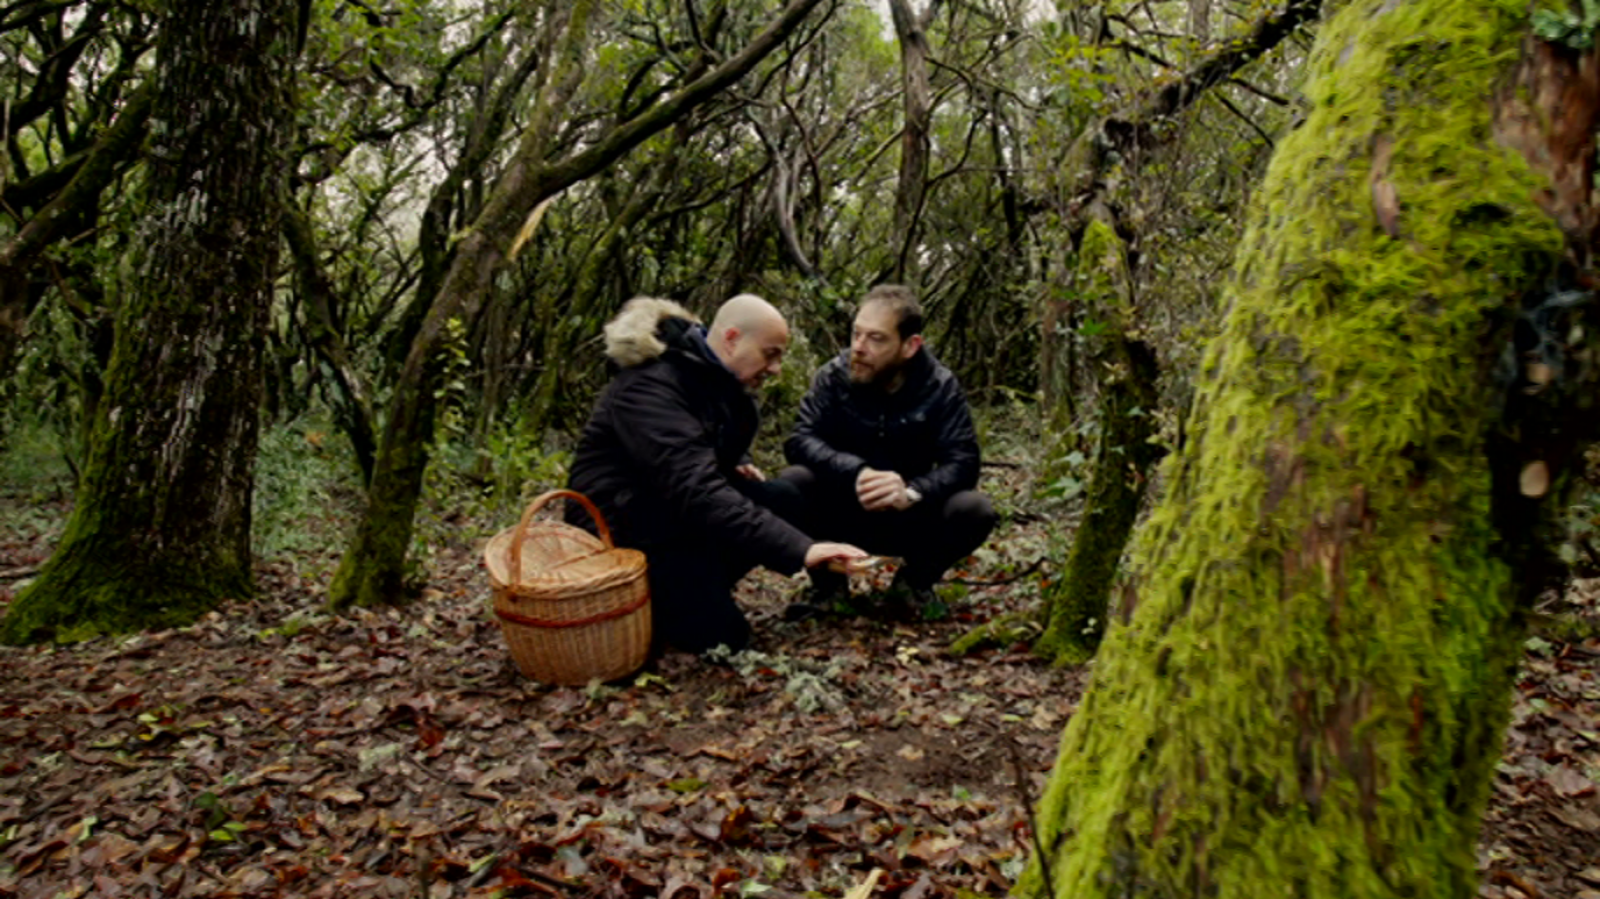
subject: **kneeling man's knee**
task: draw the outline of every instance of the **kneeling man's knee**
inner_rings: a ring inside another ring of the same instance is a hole
[[[950,498],[946,506],[946,515],[948,519],[982,527],[985,533],[992,529],[998,517],[992,501],[987,495],[975,490],[960,491]]]
[[[780,481],[791,484],[799,490],[805,492],[815,485],[817,479],[815,473],[808,467],[801,465],[790,465],[781,470],[774,480]]]

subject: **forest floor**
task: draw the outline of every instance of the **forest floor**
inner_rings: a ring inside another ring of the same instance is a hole
[[[261,566],[259,598],[229,605],[191,627],[63,647],[0,650],[0,897],[153,896],[653,896],[668,897],[844,895],[875,877],[874,897],[1003,895],[1032,853],[1028,810],[1041,791],[1087,672],[1047,667],[1018,645],[954,659],[944,647],[975,624],[1036,603],[1050,541],[1040,517],[1021,513],[1011,493],[1012,518],[946,592],[956,614],[945,622],[908,624],[867,616],[788,624],[780,616],[800,582],[759,573],[739,590],[757,630],[758,650],[721,665],[670,652],[621,685],[550,688],[518,674],[486,609],[488,590],[475,537],[437,547],[425,597],[407,606],[332,617],[322,610],[324,571],[287,557]],[[1545,637],[1531,638],[1479,852],[1484,897],[1600,897],[1600,640]],[[0,498],[0,601],[47,556],[61,512]],[[1579,583],[1560,614],[1600,617],[1600,583]]]

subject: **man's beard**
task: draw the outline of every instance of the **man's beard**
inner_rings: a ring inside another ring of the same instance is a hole
[[[880,367],[874,368],[852,359],[850,369],[850,376],[852,383],[867,386],[886,386],[893,382],[899,372],[903,368],[903,364],[895,364],[891,361]]]

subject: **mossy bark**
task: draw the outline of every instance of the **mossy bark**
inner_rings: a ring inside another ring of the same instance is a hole
[[[1541,587],[1542,540],[1560,520],[1572,436],[1594,418],[1594,326],[1572,327],[1593,306],[1540,300],[1572,247],[1587,262],[1596,61],[1527,40],[1528,6],[1521,0],[1355,0],[1321,30],[1310,65],[1308,121],[1281,142],[1240,246],[1223,331],[1207,355],[1187,442],[1168,465],[1166,494],[1133,544],[1130,580],[1119,596],[1088,692],[1064,733],[1058,760],[1038,814],[1042,852],[1016,889],[1027,896],[1460,897],[1476,893],[1474,846],[1502,736],[1522,634],[1519,611]],[[1557,375],[1526,365],[1526,332],[1535,332]]]
[[[1058,665],[1078,665],[1093,657],[1104,631],[1110,594],[1145,496],[1148,479],[1163,450],[1151,441],[1157,397],[1156,386],[1157,370],[1153,353],[1143,342],[1126,341],[1130,372],[1104,388],[1101,406],[1101,429],[1084,511],[1060,577],[1044,590],[1047,626],[1034,648],[1036,654]]]
[[[396,603],[412,594],[406,583],[406,564],[433,436],[433,422],[437,403],[431,392],[437,377],[420,371],[428,360],[417,360],[419,371],[397,387],[397,395],[390,400],[391,416],[386,427],[367,497],[367,506],[329,587],[329,605],[335,609]]]
[[[237,0],[233,3],[175,7],[166,15],[156,55],[150,150],[144,177],[146,214],[123,272],[114,343],[102,413],[95,422],[74,508],[55,553],[0,623],[0,640],[70,639],[190,621],[222,600],[251,592],[250,503],[262,386],[261,361],[289,139],[293,136],[293,73],[299,5],[285,0]]]
[[[1125,244],[1116,233],[1112,212],[1098,203],[1078,249],[1077,287],[1087,314],[1102,330],[1083,339],[1088,365],[1101,373],[1100,433],[1083,515],[1061,576],[1044,591],[1046,629],[1034,646],[1036,653],[1060,665],[1080,664],[1092,657],[1104,630],[1109,595],[1146,491],[1149,474],[1163,451],[1151,441],[1157,396],[1157,363],[1148,345],[1130,336],[1136,328]]]

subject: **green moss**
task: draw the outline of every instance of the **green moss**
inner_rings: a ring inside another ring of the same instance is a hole
[[[1040,634],[1042,627],[1037,615],[1025,611],[1005,614],[973,628],[951,642],[947,651],[954,656],[961,657],[989,648],[1006,648],[1032,640]]]
[[[1125,245],[1110,224],[1099,218],[1094,218],[1086,226],[1079,248],[1076,274],[1084,304],[1090,316],[1119,331],[1127,331],[1131,325],[1132,306],[1128,294],[1128,279]]]
[[[1074,449],[1074,420],[1078,413],[1072,371],[1099,371],[1114,362],[1106,357],[1112,349],[1107,339],[1117,339],[1130,328],[1132,314],[1124,243],[1109,224],[1097,217],[1089,221],[1080,240],[1067,298],[1056,302],[1042,324],[1047,332],[1064,329],[1074,306],[1081,321],[1079,333],[1048,333],[1043,349],[1052,356],[1042,360],[1041,377],[1051,382],[1044,387],[1047,401],[1047,461],[1040,473],[1041,483],[1051,483],[1072,474],[1068,459]],[[1109,218],[1109,211],[1098,207],[1096,211]],[[1081,353],[1082,361],[1072,357]]]
[[[247,599],[252,593],[247,560],[190,557],[170,553],[157,558],[129,552],[103,538],[80,516],[70,522],[59,546],[34,581],[18,595],[0,622],[0,643],[75,642],[101,636],[188,625],[228,598]]]
[[[411,595],[406,586],[406,563],[429,456],[427,448],[434,404],[425,400],[412,410],[419,423],[407,438],[387,435],[368,494],[368,503],[351,542],[343,556],[329,587],[329,608],[337,611],[355,606],[368,607],[398,603]]]
[[[1057,897],[1114,895],[1267,897],[1464,896],[1475,892],[1473,845],[1506,712],[1505,699],[1517,646],[1511,571],[1497,559],[1484,443],[1499,405],[1491,377],[1494,321],[1525,288],[1540,284],[1562,254],[1562,235],[1532,201],[1539,184],[1524,162],[1491,139],[1490,96],[1516,59],[1526,20],[1524,3],[1360,0],[1323,28],[1310,67],[1311,115],[1279,147],[1238,252],[1225,328],[1207,358],[1186,445],[1167,470],[1168,493],[1135,541],[1127,614],[1109,628],[1090,689],[1067,730],[1039,819]],[[1374,210],[1374,183],[1391,185],[1398,200],[1398,236],[1389,236]],[[1038,895],[1044,882],[1036,864],[1017,889]],[[1384,170],[1374,172],[1374,148],[1393,147]]]

